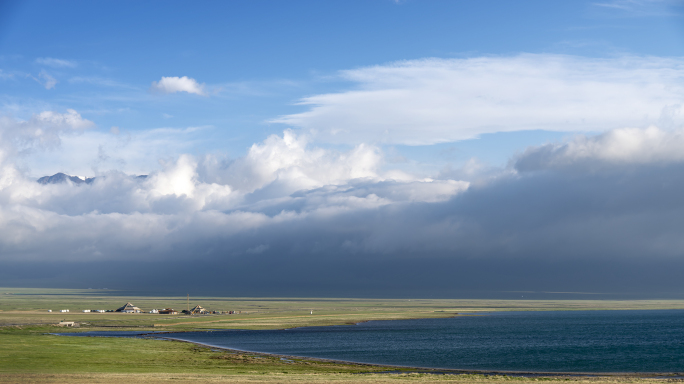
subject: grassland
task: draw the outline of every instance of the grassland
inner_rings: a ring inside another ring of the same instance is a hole
[[[186,297],[130,297],[111,291],[0,288],[0,382],[92,383],[129,382],[242,382],[246,383],[267,382],[319,383],[326,382],[417,382],[448,381],[482,383],[509,381],[567,380],[581,382],[649,382],[653,380],[634,377],[613,377],[527,378],[504,376],[462,375],[439,375],[413,372],[381,373],[392,368],[327,362],[303,359],[282,360],[278,357],[214,350],[186,343],[155,340],[108,338],[72,338],[50,335],[55,331],[122,330],[165,330],[174,331],[210,329],[269,329],[354,323],[367,320],[442,317],[491,311],[525,310],[664,309],[684,309],[684,301],[511,301],[489,300],[409,300],[235,298],[191,297],[190,306],[201,305],[210,310],[235,310],[241,314],[196,316],[174,315],[103,313],[81,313],[82,309],[114,309],[129,301],[144,310],[169,307],[181,310],[187,307]],[[66,329],[53,326],[61,320],[76,321],[83,325],[78,329]],[[69,313],[57,312],[69,308]]]

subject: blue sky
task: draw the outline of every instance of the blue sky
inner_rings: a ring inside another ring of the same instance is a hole
[[[639,280],[647,292],[671,295],[684,294],[684,287],[674,279],[653,277],[684,265],[680,242],[682,204],[677,199],[684,160],[684,2],[674,0],[510,1],[369,1],[134,2],[130,1],[0,2],[0,249],[0,277],[15,284],[64,286],[83,283],[74,274],[111,276],[110,287],[129,288],[139,280],[117,281],[113,273],[130,261],[170,265],[169,274],[197,262],[218,273],[232,267],[244,276],[259,272],[265,280],[235,281],[247,294],[282,292],[309,294],[311,289],[342,295],[459,295],[472,286],[484,291],[551,290],[634,293],[628,283],[642,270],[654,278]],[[97,178],[93,185],[38,185],[35,179],[58,172]],[[29,278],[32,263],[51,265],[57,276]],[[451,283],[445,271],[465,270],[470,283]],[[397,265],[377,275],[358,273],[388,263]],[[307,284],[292,282],[311,273],[322,276]],[[345,291],[347,281],[356,281],[360,291]],[[289,279],[277,273],[290,267]],[[145,173],[147,181],[129,177]],[[505,275],[518,267],[518,277]]]
[[[206,127],[188,151],[194,153],[221,152],[233,157],[243,155],[249,146],[288,127],[268,122],[277,117],[307,110],[296,102],[311,95],[354,89],[359,85],[339,77],[339,71],[383,65],[406,60],[514,56],[522,53],[571,55],[587,58],[609,58],[633,55],[640,56],[677,57],[683,53],[682,3],[667,1],[514,2],[500,1],[377,1],[353,2],[208,2],[204,4],[115,2],[6,2],[0,37],[0,67],[5,75],[0,94],[3,111],[23,120],[45,109],[60,111],[74,109],[104,132],[114,126],[127,131],[169,128]],[[459,163],[474,157],[498,167],[523,146],[563,139],[567,134],[536,134],[480,135],[481,142],[461,141],[446,148],[459,151]],[[161,96],[149,92],[150,84],[164,76],[186,76],[207,85],[208,97],[182,93]],[[433,148],[405,148],[401,144],[391,149],[433,168],[444,166],[444,160],[434,156]],[[77,170],[59,161],[48,166],[32,163],[36,176],[59,170],[93,175],[94,171],[83,164]],[[47,76],[57,82],[49,89],[45,89]]]

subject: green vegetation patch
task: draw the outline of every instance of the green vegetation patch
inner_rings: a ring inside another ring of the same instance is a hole
[[[111,372],[144,373],[156,372],[163,373],[203,373],[222,374],[273,373],[281,372],[298,373],[366,372],[387,370],[383,368],[310,361],[302,359],[284,361],[274,356],[258,356],[253,354],[218,351],[188,343],[161,340],[97,337],[68,337],[45,334],[57,329],[45,327],[25,328],[27,329],[8,328],[0,329],[0,373],[77,373],[82,372],[105,373]]]

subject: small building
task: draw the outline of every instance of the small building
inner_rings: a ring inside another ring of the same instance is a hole
[[[90,313],[92,311],[90,309],[86,309],[81,312],[87,313]]]
[[[152,309],[152,310],[148,312],[151,314],[157,314],[160,312],[156,309]]]
[[[171,308],[164,308],[166,309],[159,310],[158,313],[161,314],[165,314],[174,315],[178,314],[178,312]]]
[[[46,311],[49,313],[51,313],[53,311],[49,309],[49,310]]]
[[[141,313],[142,311],[137,307],[132,304],[133,303],[128,302],[123,306],[117,309],[116,312],[131,313]]]
[[[190,314],[205,314],[209,313],[208,311],[199,305],[196,306],[190,310]]]
[[[92,310],[92,312],[103,313],[105,313],[105,310],[101,309],[97,310]]]
[[[59,325],[57,326],[70,327],[79,327],[80,325],[81,324],[71,321],[60,321],[60,323],[56,325]]]
[[[69,310],[67,309],[63,309],[59,311],[63,313],[69,312]]]

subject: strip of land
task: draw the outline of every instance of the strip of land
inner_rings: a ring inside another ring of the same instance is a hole
[[[110,338],[60,337],[48,333],[106,330],[186,331],[212,329],[279,329],[306,326],[349,324],[373,320],[450,317],[456,315],[475,315],[483,311],[566,310],[684,309],[684,300],[608,301],[576,300],[569,301],[437,300],[303,299],[190,297],[190,305],[200,305],[210,310],[240,312],[236,314],[203,315],[197,316],[177,315],[109,313],[82,313],[83,309],[114,309],[130,301],[145,311],[170,307],[179,310],[188,308],[188,297],[142,297],[101,290],[59,290],[0,288],[0,382],[90,383],[139,382],[194,382],[198,381],[250,383],[271,382],[315,383],[332,382],[419,382],[448,381],[480,383],[511,380],[525,382],[542,380],[584,382],[662,382],[663,378],[658,379],[644,378],[637,375],[582,377],[572,376],[524,377],[507,375],[463,374],[454,375],[444,373],[464,373],[365,365],[315,359],[303,359],[225,350],[186,343],[157,340]],[[55,326],[62,321],[76,322],[81,328],[67,328]],[[666,377],[667,380],[682,381],[677,377]],[[61,309],[70,309],[69,313],[57,312]]]

